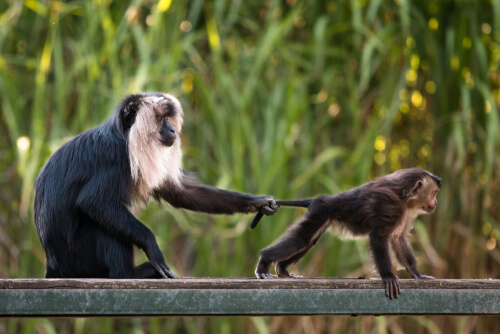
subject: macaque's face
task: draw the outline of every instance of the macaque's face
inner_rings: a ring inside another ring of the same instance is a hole
[[[181,131],[183,113],[179,101],[171,95],[165,94],[154,94],[143,99],[142,109],[138,112],[144,114],[140,116],[142,123],[140,124],[144,124],[143,129],[150,129],[145,133],[149,132],[153,138],[156,137],[160,144],[164,146],[169,147],[173,145]]]
[[[179,185],[181,174],[181,163],[182,157],[180,136],[183,120],[183,112],[179,101],[171,95],[163,93],[145,93],[131,96],[130,101],[123,112],[124,125],[130,123],[130,129],[127,135],[128,147],[132,178],[137,185],[137,192],[139,197],[147,199],[153,189],[157,189],[161,185],[168,181]]]

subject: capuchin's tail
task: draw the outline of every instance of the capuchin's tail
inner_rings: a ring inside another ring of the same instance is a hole
[[[305,207],[305,208],[309,207],[312,202],[312,199],[307,199],[303,200],[294,200],[280,201],[276,201],[276,202],[279,206],[298,207]],[[258,212],[253,219],[250,225],[250,230],[253,230],[257,225],[260,221],[263,216],[262,212]]]

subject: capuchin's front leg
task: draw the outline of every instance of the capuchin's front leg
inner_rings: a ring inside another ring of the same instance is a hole
[[[435,279],[434,277],[425,275],[421,275],[418,271],[416,267],[417,263],[410,246],[408,242],[404,236],[399,236],[391,240],[391,244],[394,252],[399,263],[404,266],[408,273],[415,279]]]
[[[392,265],[390,257],[389,248],[389,237],[380,235],[374,228],[370,234],[370,246],[373,256],[375,264],[380,275],[385,285],[386,297],[387,295],[390,299],[397,298],[401,291],[399,284],[399,280],[397,276],[392,272]]]
[[[162,198],[176,208],[180,208],[213,214],[249,213],[260,212],[266,215],[272,215],[277,212],[279,207],[272,196],[255,196],[248,194],[225,190],[197,183],[183,177],[180,185],[168,184],[154,192],[153,195],[156,199]]]

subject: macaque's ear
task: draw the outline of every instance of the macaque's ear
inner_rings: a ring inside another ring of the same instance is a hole
[[[124,133],[128,132],[130,128],[133,124],[135,121],[139,106],[138,102],[134,100],[130,101],[125,101],[124,105],[123,105],[119,115],[120,123],[121,128]]]
[[[137,114],[138,108],[138,104],[134,101],[128,103],[125,107],[123,111],[123,115],[124,127],[129,129],[134,122]]]
[[[410,192],[410,197],[415,196],[419,191],[422,187],[423,186],[423,182],[420,180],[418,180],[415,184],[411,191]]]

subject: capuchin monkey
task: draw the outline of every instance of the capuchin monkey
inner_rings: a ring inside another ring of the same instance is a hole
[[[348,191],[331,196],[321,195],[309,200],[293,201],[277,201],[277,205],[308,207],[308,210],[300,220],[289,228],[281,238],[272,245],[260,251],[260,257],[255,272],[258,279],[275,278],[269,272],[270,265],[274,263],[277,277],[298,277],[288,272],[288,266],[300,260],[317,241],[330,225],[339,232],[340,236],[368,236],[372,255],[377,269],[384,283],[387,296],[397,298],[401,292],[397,277],[392,273],[389,249],[392,247],[398,261],[414,279],[434,279],[434,277],[421,275],[416,268],[416,260],[406,238],[413,226],[414,219],[420,214],[432,213],[437,205],[436,195],[440,189],[442,179],[418,167],[400,170]],[[251,229],[255,227],[262,216],[260,212],[252,222]]]
[[[219,189],[194,182],[181,167],[181,142],[179,137],[183,121],[183,111],[178,100],[170,95],[162,93],[147,93],[127,96],[118,106],[110,119],[102,125],[79,135],[64,145],[52,155],[43,168],[35,183],[34,215],[37,232],[46,254],[46,278],[178,278],[167,265],[153,233],[128,210],[131,205],[138,202],[147,202],[150,196],[159,201],[163,199],[175,207],[215,214],[225,214],[258,212],[268,215],[274,214],[278,207],[271,196],[255,196]],[[150,261],[138,266],[134,266],[133,245],[143,250]]]

